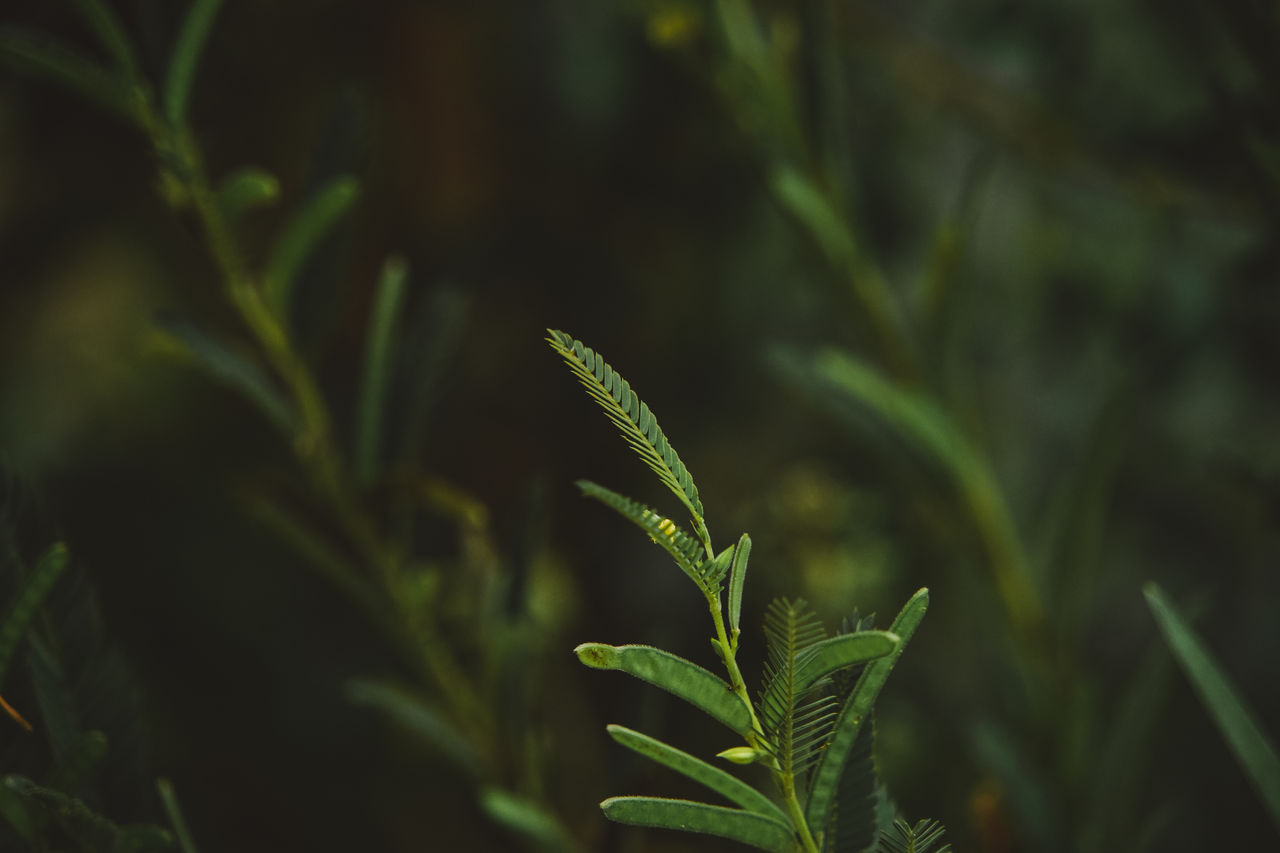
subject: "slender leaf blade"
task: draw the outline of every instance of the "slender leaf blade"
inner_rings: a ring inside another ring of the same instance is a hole
[[[752,544],[749,536],[745,532],[741,537],[735,550],[730,575],[728,599],[728,616],[730,629],[736,637],[740,630],[740,621],[743,591]]]
[[[481,760],[465,737],[429,705],[409,691],[397,685],[373,679],[354,679],[347,683],[346,694],[352,703],[377,709],[429,743],[475,779],[481,776]]]
[[[358,401],[355,440],[354,466],[357,479],[366,484],[371,481],[376,471],[383,429],[383,419],[398,340],[398,330],[404,302],[408,272],[404,259],[394,255],[385,262],[376,289],[366,335],[364,361]]]
[[[609,798],[600,804],[606,817],[617,822],[638,826],[672,829],[712,835],[734,840],[773,853],[789,853],[796,845],[795,835],[788,825],[756,813],[684,800],[647,797],[626,796]]]
[[[806,690],[822,678],[840,669],[884,657],[897,649],[899,642],[897,635],[889,632],[868,630],[832,637],[815,644],[805,651],[798,663],[796,678],[796,687],[798,691]]]
[[[198,853],[198,849],[186,821],[177,798],[176,790],[170,780],[163,777],[157,780],[157,789],[181,853]]]
[[[178,317],[168,316],[160,318],[159,325],[210,377],[236,390],[252,403],[279,429],[290,436],[294,431],[295,417],[290,404],[255,363],[230,348],[194,324]]]
[[[134,50],[119,19],[107,4],[100,0],[73,0],[75,6],[97,36],[102,45],[116,62],[117,66],[131,79],[139,79],[140,75]]]
[[[528,799],[497,788],[491,787],[481,792],[480,806],[491,819],[515,833],[533,842],[539,850],[549,853],[566,853],[577,849],[577,845],[568,834],[555,815],[542,806]]]
[[[1160,587],[1154,583],[1147,583],[1143,591],[1149,607],[1176,660],[1188,678],[1240,765],[1244,770],[1276,825],[1280,829],[1280,758],[1244,698],[1198,636],[1185,621]]]
[[[928,590],[922,588],[909,599],[891,625],[890,632],[898,637],[898,645],[894,651],[867,664],[840,712],[830,742],[822,752],[811,778],[809,798],[806,807],[806,817],[810,827],[825,827],[847,761],[854,748],[859,731],[868,717],[885,682],[924,617],[929,601]]]
[[[752,730],[750,710],[732,691],[729,684],[705,669],[683,658],[651,646],[639,645],[614,646],[597,643],[584,643],[574,649],[581,662],[592,668],[622,671],[669,692],[700,709],[738,734],[746,735]]]
[[[222,0],[192,0],[175,43],[164,88],[164,101],[165,115],[171,126],[177,129],[185,123],[190,92],[198,63]]]
[[[773,817],[789,825],[790,821],[780,807],[762,793],[736,777],[719,768],[652,737],[619,725],[609,725],[606,730],[618,743],[707,787],[739,806],[751,812]]]
[[[268,305],[279,318],[287,315],[294,282],[303,265],[320,241],[357,200],[360,186],[357,179],[349,175],[342,175],[333,179],[308,199],[289,222],[269,257],[264,274],[265,297]]]

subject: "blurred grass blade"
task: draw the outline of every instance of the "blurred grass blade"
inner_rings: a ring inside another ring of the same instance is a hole
[[[732,690],[729,684],[702,667],[670,653],[653,647],[640,645],[613,646],[596,643],[584,643],[575,648],[575,653],[584,664],[592,668],[622,671],[648,682],[690,703],[739,734],[747,735],[752,729],[750,711]]]
[[[190,832],[179,804],[174,786],[170,780],[163,777],[157,780],[157,789],[176,838],[179,848],[184,853],[198,853],[197,847]]]
[[[788,853],[798,848],[794,832],[786,823],[756,813],[684,800],[627,796],[609,798],[601,803],[601,809],[610,820],[631,825],[662,828],[707,834],[734,840],[773,853]]]
[[[115,75],[47,36],[12,27],[0,28],[0,59],[19,72],[46,80],[76,93],[110,112],[120,115],[136,123],[138,116],[129,95],[128,85]]]
[[[321,240],[343,214],[348,211],[359,194],[359,182],[352,176],[342,175],[333,179],[308,199],[285,228],[268,260],[265,272],[265,293],[268,306],[282,319],[288,315],[292,290],[297,276],[308,258]]]
[[[261,410],[273,424],[288,435],[292,435],[295,429],[295,418],[291,407],[255,363],[230,349],[193,324],[177,317],[164,317],[159,322],[160,327],[182,345],[182,350],[193,358],[198,366],[213,378],[238,391]]]
[[[175,43],[164,88],[164,103],[165,115],[171,126],[176,129],[185,123],[190,92],[198,62],[222,0],[192,0]]]
[[[108,5],[101,0],[72,0],[80,13],[118,67],[132,81],[139,81],[141,77],[133,48],[118,18]]]
[[[609,725],[606,730],[618,743],[707,787],[746,810],[789,823],[785,813],[767,797],[748,784],[723,770],[647,735],[619,725]]]
[[[376,708],[431,745],[474,778],[481,777],[481,761],[471,744],[447,721],[424,701],[400,686],[374,679],[353,679],[347,683],[346,696],[355,704]]]
[[[734,552],[734,556],[730,574],[730,580],[728,598],[728,611],[729,625],[732,632],[734,645],[736,645],[736,638],[740,630],[740,620],[743,590],[751,548],[751,541],[749,536],[744,532]]]
[[[1280,830],[1280,759],[1242,696],[1196,634],[1186,623],[1160,587],[1154,583],[1147,583],[1143,591],[1149,607],[1176,660],[1185,673],[1262,800],[1276,825]]]
[[[839,714],[834,731],[811,776],[810,794],[806,807],[806,818],[809,826],[818,829],[826,826],[844,768],[856,744],[859,730],[863,727],[885,682],[926,613],[929,602],[928,589],[921,589],[906,603],[889,629],[900,640],[891,654],[871,661],[864,669]]]
[[[40,557],[30,575],[25,579],[14,600],[9,606],[0,625],[0,685],[2,685],[17,647],[26,633],[36,612],[69,564],[69,552],[63,543],[55,543]]]
[[[857,248],[853,241],[850,229],[814,183],[794,167],[783,166],[774,170],[771,178],[772,190],[783,207],[809,230],[833,264],[839,266],[847,265],[856,259]]]
[[[376,288],[366,336],[363,370],[358,400],[355,433],[354,468],[358,483],[369,484],[378,469],[386,400],[397,351],[399,321],[402,313],[407,279],[407,267],[403,258],[397,256],[388,259],[384,265]]]
[[[248,211],[254,208],[269,205],[278,199],[280,191],[279,183],[275,176],[260,167],[243,167],[232,172],[220,182],[217,193],[218,206],[224,218],[230,222],[235,222]]]
[[[533,842],[539,850],[545,853],[568,853],[579,849],[555,816],[545,808],[527,799],[496,788],[489,788],[481,793],[480,804],[485,813],[497,823]]]

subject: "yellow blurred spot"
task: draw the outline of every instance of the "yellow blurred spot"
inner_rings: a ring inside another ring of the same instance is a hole
[[[693,40],[700,28],[700,19],[696,12],[688,6],[678,3],[663,3],[647,20],[647,34],[651,42],[657,46],[670,48],[683,46]]]

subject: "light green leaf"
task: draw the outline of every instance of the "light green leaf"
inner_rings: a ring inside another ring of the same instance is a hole
[[[751,539],[745,532],[740,539],[735,551],[730,576],[728,600],[728,615],[730,628],[735,638],[740,630],[740,620],[743,590],[751,547]]]
[[[746,736],[752,729],[750,710],[733,692],[729,684],[702,667],[670,653],[650,646],[638,645],[615,646],[595,643],[584,643],[575,648],[575,653],[584,664],[593,668],[622,671],[665,690],[699,708],[735,732]]]
[[[812,233],[830,260],[837,265],[847,264],[856,257],[857,249],[852,238],[850,229],[820,190],[811,180],[794,167],[780,166],[774,170],[771,176],[772,189],[779,202]]]
[[[708,594],[714,597],[718,596],[725,576],[731,567],[734,556],[734,547],[730,545],[713,558],[703,561],[699,568],[699,573],[702,583],[700,584]]]
[[[790,821],[780,807],[756,789],[725,771],[689,754],[649,736],[619,725],[608,725],[607,730],[616,741],[632,750],[676,771],[713,790],[744,809],[782,821],[786,825],[790,825]]]
[[[212,27],[214,18],[221,4],[221,0],[192,0],[176,40],[164,89],[165,116],[172,127],[179,128],[185,123],[190,91],[199,59]]]
[[[383,431],[383,417],[398,341],[398,329],[405,295],[408,270],[403,258],[394,255],[385,262],[377,286],[366,332],[364,362],[358,400],[355,436],[354,473],[362,485],[371,482],[378,468],[380,443]]]
[[[622,431],[624,438],[692,514],[695,531],[711,556],[710,540],[705,527],[703,507],[693,480],[674,448],[670,445],[649,408],[632,390],[628,382],[591,349],[564,332],[548,329],[548,342],[561,356],[614,424]]]
[[[163,777],[157,780],[157,790],[161,798],[163,805],[179,847],[182,853],[198,853],[197,847],[189,829],[177,798],[176,792],[172,783],[169,779]]]
[[[24,581],[15,598],[9,606],[0,625],[0,686],[2,684],[17,647],[26,633],[38,609],[69,564],[69,552],[64,544],[56,543],[44,552],[29,575]]]
[[[898,637],[898,643],[893,652],[868,663],[841,710],[827,748],[823,751],[813,772],[806,812],[809,826],[815,828],[825,827],[845,764],[854,747],[858,733],[869,715],[881,689],[927,611],[929,597],[927,589],[921,589],[909,599],[891,625],[890,632]]]
[[[359,194],[359,181],[352,176],[342,175],[333,179],[305,202],[286,227],[269,258],[264,275],[266,301],[277,317],[286,318],[295,280],[304,263],[321,240],[333,226],[352,206]]]
[[[790,853],[796,846],[795,836],[790,827],[773,819],[752,812],[684,800],[647,797],[626,796],[609,798],[601,803],[601,808],[607,818],[625,824],[678,830],[713,835],[733,840],[774,853]]]
[[[1243,697],[1197,635],[1184,620],[1159,586],[1153,582],[1144,586],[1144,596],[1175,658],[1183,670],[1241,766],[1246,773],[1274,822],[1280,829],[1280,758]]]
[[[278,199],[280,192],[279,183],[275,176],[261,168],[249,166],[238,169],[230,173],[220,182],[217,193],[217,202],[223,217],[233,223],[251,209],[271,204]]]

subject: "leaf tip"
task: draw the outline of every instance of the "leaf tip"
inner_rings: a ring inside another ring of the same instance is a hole
[[[595,669],[612,669],[616,667],[618,656],[616,648],[607,644],[593,643],[583,643],[575,648],[574,652],[583,664]]]

